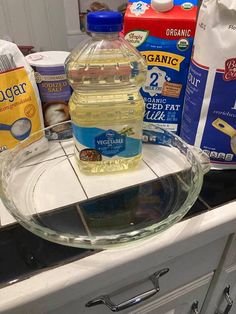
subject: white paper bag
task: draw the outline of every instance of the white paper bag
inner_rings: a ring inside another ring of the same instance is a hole
[[[202,148],[210,157],[213,167],[222,168],[236,168],[236,0],[204,0],[200,9],[195,37],[193,54],[188,77],[181,130],[181,137],[186,141],[191,144]]]

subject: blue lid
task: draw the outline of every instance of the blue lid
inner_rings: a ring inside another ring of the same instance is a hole
[[[88,13],[87,18],[87,30],[93,32],[118,32],[122,30],[122,25],[123,19],[122,15],[118,12],[108,11],[96,11],[98,12],[94,12]]]

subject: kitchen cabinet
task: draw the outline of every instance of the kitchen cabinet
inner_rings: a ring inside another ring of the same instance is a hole
[[[236,248],[236,235],[231,235],[225,249],[219,266],[216,271],[212,281],[211,286],[208,293],[206,298],[204,304],[202,311],[203,314],[226,314],[230,313],[235,314],[236,312]]]
[[[236,267],[235,237],[230,235],[236,232],[236,201],[178,223],[169,229],[154,237],[123,248],[101,251],[76,261],[42,272],[24,280],[0,289],[0,313],[7,314],[20,314],[24,313],[37,314],[72,314],[76,313],[87,314],[108,314],[113,312],[103,304],[96,305],[92,307],[86,307],[86,303],[102,295],[109,295],[112,301],[118,304],[153,288],[153,284],[150,279],[153,274],[163,269],[170,269],[159,280],[160,291],[144,301],[119,312],[125,314],[183,314],[188,313],[215,314],[216,309],[224,310],[226,305],[225,300],[222,296],[225,287],[230,284],[230,291],[232,299],[235,297]],[[197,300],[199,306],[192,307]],[[233,307],[230,313],[236,314]]]
[[[217,314],[221,314],[236,313],[236,264],[232,269],[228,269],[223,272],[220,284],[221,288],[219,296],[221,296],[217,299],[216,310],[214,305],[213,310],[212,314],[213,313]],[[218,294],[218,290],[215,290],[216,294]],[[210,308],[207,310],[212,311]],[[225,280],[222,278],[225,277]]]
[[[200,278],[195,281],[191,282],[191,283],[173,291],[154,301],[150,302],[145,306],[145,305],[136,310],[132,311],[132,310],[128,313],[137,314],[190,314],[199,313],[206,295],[213,274],[209,274]]]
[[[152,290],[150,281],[151,277],[143,278],[135,282],[138,276],[129,278],[125,287],[123,282],[117,287],[116,279],[111,286],[100,289],[96,292],[89,292],[83,299],[79,298],[61,307],[51,311],[50,314],[55,314],[72,313],[77,309],[79,313],[90,314],[108,314],[112,312],[107,303],[112,302],[113,307],[119,304],[121,313],[128,314],[192,314],[196,313],[215,314],[236,313],[236,306],[234,302],[236,298],[236,257],[235,250],[236,236],[231,235],[228,239],[224,238],[197,249],[160,265],[158,268],[164,270],[164,274],[159,278],[157,286],[160,288],[160,291],[148,299],[128,308],[122,310],[122,303],[128,300],[132,300],[134,296],[139,296],[138,299],[146,292]],[[91,307],[85,307],[86,302],[92,300],[95,305]],[[101,297],[105,299],[99,304],[95,304]],[[144,280],[147,285],[148,279],[150,285],[144,288]],[[151,273],[153,269],[149,269],[145,274]],[[204,275],[196,279],[197,274]],[[109,297],[109,302],[105,302],[107,301],[105,296]],[[207,270],[212,272],[207,274]],[[142,273],[143,269],[138,270]],[[91,299],[92,294],[95,298]],[[95,283],[99,286],[99,282]]]
[[[76,311],[85,314],[108,314],[113,311],[103,303],[109,303],[113,302],[113,307],[120,305],[120,312],[126,314],[181,314],[197,313],[197,309],[200,310],[209,288],[214,271],[218,266],[228,238],[221,238],[216,241],[196,249],[174,258],[168,259],[164,262],[158,265],[158,255],[146,256],[141,260],[137,261],[133,261],[130,265],[123,266],[123,269],[118,269],[102,274],[96,278],[91,278],[90,284],[83,285],[83,291],[73,297],[72,290],[71,300],[65,304],[49,312],[51,314],[61,314],[65,313],[72,314]],[[122,309],[122,304],[124,301],[133,300],[135,295],[137,300],[148,291],[152,291],[156,285],[161,290],[146,300],[126,308]],[[152,275],[159,271],[163,272],[156,284],[153,284]],[[87,302],[95,304],[94,306],[86,307]],[[97,304],[99,299],[103,299],[102,304]],[[199,302],[197,306],[194,307],[195,301]]]
[[[131,307],[120,311],[121,313],[132,314],[189,314],[200,313],[200,309],[203,303],[213,275],[213,272],[194,281],[160,297],[150,299],[146,302],[142,303],[138,306]],[[74,313],[77,308],[77,313],[103,314],[112,313],[112,311],[103,305],[96,306],[82,310],[76,303],[71,303],[59,309],[53,310],[50,314]]]

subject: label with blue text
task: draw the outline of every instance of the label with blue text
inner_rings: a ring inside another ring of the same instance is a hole
[[[231,164],[236,164],[236,79],[229,79],[229,77],[227,69],[210,69],[194,62],[193,60],[190,67],[187,86],[181,131],[181,137],[187,142],[193,145],[199,146],[209,155],[211,162],[224,165]],[[209,80],[213,81],[210,95],[206,95],[206,89],[209,83]]]
[[[76,140],[76,146],[80,153],[80,159],[84,161],[99,161],[107,159],[111,159],[128,158],[134,157],[140,154],[142,145],[141,138],[141,134],[137,134],[135,131],[135,126],[130,125],[128,126],[118,126],[108,129],[101,127],[82,127],[78,125],[73,124],[73,133]]]

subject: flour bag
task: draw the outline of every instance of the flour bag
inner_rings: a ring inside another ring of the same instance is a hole
[[[27,138],[30,134],[39,130],[43,127],[41,105],[38,91],[34,76],[34,73],[32,69],[17,46],[13,43],[6,41],[0,40],[0,152],[12,148],[21,141]]]
[[[188,76],[188,81],[186,91],[181,130],[181,137],[188,143],[202,148],[209,155],[213,168],[236,168],[236,0],[203,0],[198,19],[192,59]]]

